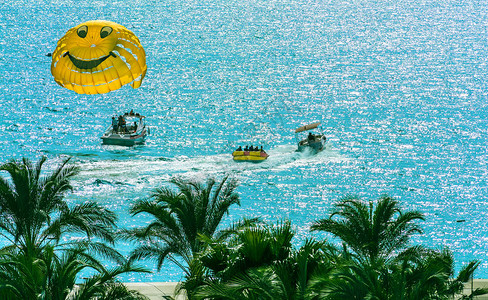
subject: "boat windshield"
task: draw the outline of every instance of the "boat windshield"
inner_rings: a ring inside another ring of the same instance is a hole
[[[127,123],[131,123],[135,122],[139,123],[141,120],[142,122],[142,118],[130,116],[124,116],[124,118]]]

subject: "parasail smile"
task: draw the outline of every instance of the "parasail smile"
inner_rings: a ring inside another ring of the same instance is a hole
[[[63,56],[63,57],[68,56],[71,61],[77,68],[82,69],[91,69],[95,68],[112,55],[115,59],[117,57],[112,51],[107,55],[98,59],[92,60],[80,60],[71,55],[68,50]]]

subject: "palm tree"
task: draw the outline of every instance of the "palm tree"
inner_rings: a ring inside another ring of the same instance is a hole
[[[219,280],[226,281],[238,274],[243,273],[247,270],[253,268],[268,266],[276,262],[287,259],[292,253],[292,246],[291,241],[294,235],[291,225],[288,221],[280,223],[276,226],[272,226],[253,220],[245,220],[238,226],[234,226],[234,231],[229,232],[224,236],[218,236],[213,239],[209,237],[202,237],[202,241],[206,242],[208,247],[197,256],[204,266],[208,268],[213,272],[213,276]]]
[[[284,222],[274,226],[269,226],[265,224],[253,224],[234,233],[231,238],[226,241],[209,241],[209,248],[198,257],[204,265],[213,271],[212,277],[208,278],[204,284],[199,287],[194,295],[196,299],[319,299],[317,294],[311,288],[312,279],[316,276],[326,276],[336,268],[336,264],[340,259],[340,255],[334,247],[324,242],[319,242],[312,240],[306,240],[305,244],[296,252],[290,243],[294,235],[289,222]]]
[[[83,269],[90,268],[105,276],[110,273],[102,267],[101,263],[89,253],[95,253],[125,266],[124,272],[141,271],[138,267],[128,266],[123,256],[106,244],[114,242],[116,215],[93,202],[88,202],[70,207],[63,197],[73,189],[69,181],[80,171],[77,167],[68,165],[70,158],[64,159],[56,169],[46,175],[43,172],[43,167],[47,159],[43,156],[34,166],[26,157],[19,161],[12,160],[0,166],[0,171],[6,171],[11,178],[0,178],[0,236],[11,242],[0,250],[0,296],[9,299],[32,299],[63,299],[67,292],[76,289],[75,279]],[[71,233],[77,234],[77,239],[63,238]],[[69,259],[63,258],[67,254]]]
[[[390,197],[384,196],[377,202],[376,207],[371,201],[367,204],[355,198],[346,198],[334,205],[335,209],[332,213],[329,218],[322,219],[315,222],[311,227],[311,231],[325,231],[330,233],[339,238],[359,256],[372,262],[380,258],[388,258],[406,247],[412,234],[422,233],[420,226],[413,222],[417,220],[424,220],[423,216],[420,212],[414,211],[402,212],[397,201]]]
[[[246,272],[237,274],[230,280],[225,282],[221,282],[211,281],[199,287],[199,288],[194,295],[193,299],[209,300],[213,299],[218,300],[263,300],[288,299],[286,293],[287,288],[276,274],[272,268],[268,266],[268,267],[255,268],[247,270]]]
[[[326,231],[341,239],[346,250],[351,252],[350,259],[334,272],[331,276],[317,280],[316,285],[322,287],[321,293],[324,299],[389,299],[389,281],[392,264],[399,252],[406,250],[410,238],[413,234],[422,232],[420,227],[414,221],[423,220],[423,216],[417,211],[402,212],[397,201],[384,195],[375,205],[372,201],[366,203],[356,198],[348,197],[335,204],[334,209],[329,217],[314,222],[311,227],[312,231]]]
[[[107,270],[98,260],[88,253],[84,247],[65,249],[60,257],[53,246],[46,246],[40,259],[23,255],[8,253],[2,253],[0,261],[0,299],[41,299],[45,300],[108,299],[147,299],[146,297],[136,292],[129,290],[114,278],[121,274],[131,272],[148,272],[144,269],[134,266],[128,262]],[[86,270],[91,271],[92,275],[78,284],[80,273]],[[111,298],[105,295],[110,295],[117,291],[118,298]]]
[[[409,246],[408,241],[413,234],[422,232],[420,227],[414,221],[424,219],[420,213],[415,211],[403,212],[400,208],[398,202],[390,197],[384,196],[375,204],[369,201],[369,205],[355,198],[347,198],[337,203],[330,217],[316,222],[312,225],[311,230],[321,230],[331,233],[342,240],[345,248],[353,250],[348,260],[343,263],[331,276],[318,278],[313,286],[322,299],[453,299],[462,292],[464,284],[469,280],[479,263],[471,262],[453,280],[454,270],[453,258],[449,251],[440,251],[432,250],[419,246]],[[471,296],[484,294],[488,291],[480,289],[474,291]]]
[[[327,278],[317,277],[311,288],[318,293],[320,299],[336,300],[347,299],[377,299],[414,300],[421,299],[425,300],[454,299],[457,295],[461,299],[473,299],[474,296],[487,294],[488,289],[476,289],[469,295],[463,295],[464,286],[468,282],[479,263],[471,262],[460,271],[457,277],[453,278],[454,268],[452,254],[447,250],[440,251],[428,249],[421,246],[414,246],[401,253],[390,262],[376,263],[372,265],[368,261],[352,260],[341,266]]]
[[[42,168],[47,159],[43,156],[35,166],[26,158],[19,162],[13,160],[0,165],[0,171],[6,171],[10,176],[10,181],[4,178],[0,178],[0,234],[8,240],[19,250],[28,255],[38,255],[43,248],[52,241],[60,242],[61,236],[69,232],[86,234],[87,238],[97,237],[109,242],[114,242],[113,231],[115,227],[116,215],[112,212],[105,209],[94,202],[89,202],[69,208],[63,197],[71,190],[70,179],[80,171],[77,167],[68,165],[70,158],[64,159],[54,171],[46,176],[42,176]]]
[[[147,226],[124,231],[126,238],[143,243],[132,251],[131,256],[132,260],[143,259],[155,259],[158,271],[162,266],[164,261],[168,259],[179,266],[186,274],[187,278],[192,279],[187,282],[187,290],[191,290],[190,283],[196,286],[202,281],[203,271],[201,265],[192,258],[207,245],[198,237],[202,235],[212,237],[217,231],[219,225],[231,206],[235,204],[240,204],[238,194],[234,191],[237,187],[237,181],[226,176],[218,184],[214,178],[207,179],[206,184],[180,178],[174,178],[169,181],[176,186],[178,191],[163,187],[155,190],[149,199],[137,201],[130,209],[132,215],[147,213],[155,219]]]
[[[422,246],[414,246],[399,254],[392,263],[389,271],[384,282],[388,287],[391,297],[395,299],[453,299],[457,296],[462,295],[466,283],[472,278],[473,274],[479,265],[479,261],[471,261],[459,271],[458,275],[454,279],[454,259],[452,253],[448,249],[438,250],[428,249]],[[474,296],[487,294],[488,289],[484,288],[483,289],[477,288],[469,295],[464,295],[462,299],[473,299]]]

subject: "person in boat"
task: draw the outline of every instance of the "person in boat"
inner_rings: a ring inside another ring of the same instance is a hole
[[[132,109],[129,113],[130,116],[133,116],[134,114],[134,113]]]
[[[119,131],[123,131],[125,133],[127,129],[126,127],[126,123],[125,118],[121,115],[120,114],[118,122],[119,126]]]
[[[310,142],[314,142],[315,140],[315,136],[316,135],[312,134],[312,132],[309,132],[308,137],[309,144]]]
[[[244,151],[249,151],[249,148],[247,144],[244,149]]]
[[[117,132],[118,128],[118,120],[114,117],[116,116],[112,116],[112,125],[114,133]]]
[[[243,151],[241,146],[239,146],[236,151]]]
[[[260,148],[260,151],[261,153],[264,152],[263,147],[262,145]]]
[[[117,121],[118,127],[117,132],[120,132],[122,129],[122,117],[123,119],[122,115],[119,115]]]

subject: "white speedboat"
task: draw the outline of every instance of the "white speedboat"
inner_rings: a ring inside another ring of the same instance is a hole
[[[300,127],[295,130],[295,136],[298,146],[298,151],[304,151],[305,149],[309,149],[316,152],[323,150],[325,147],[326,138],[319,126],[320,126],[321,122],[316,122],[311,124],[305,125]],[[315,133],[311,131],[314,130],[320,131],[320,133]],[[308,132],[308,134],[306,137],[301,133]]]
[[[105,132],[101,137],[103,144],[110,145],[132,146],[136,144],[140,144],[145,142],[145,139],[148,134],[148,129],[145,124],[145,117],[139,114],[135,114],[131,112],[118,117],[117,120],[114,116],[112,119],[112,125],[107,128]]]

